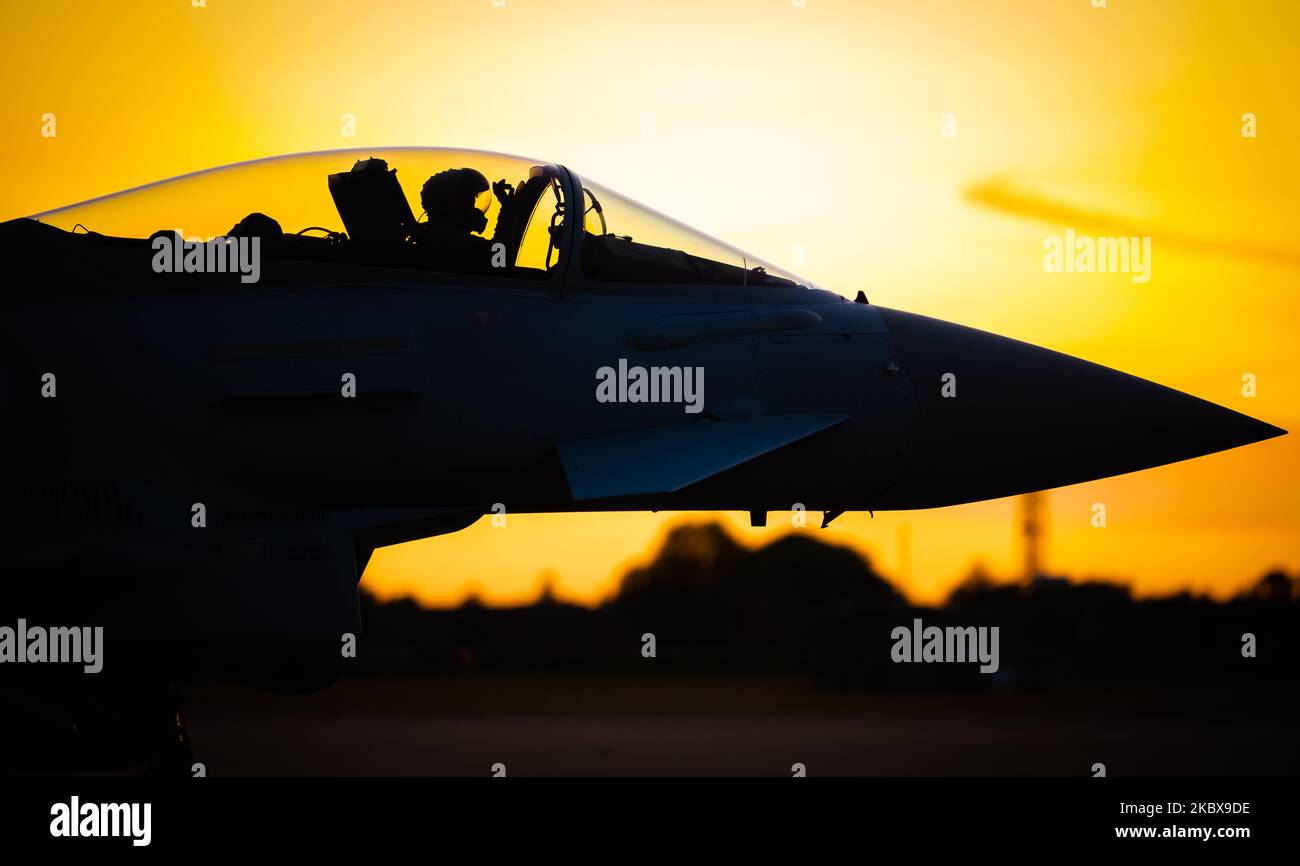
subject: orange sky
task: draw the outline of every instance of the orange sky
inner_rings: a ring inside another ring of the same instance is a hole
[[[534,0],[375,3],[230,0],[94,3],[50,0],[7,11],[0,62],[6,89],[0,108],[0,213],[9,218],[203,167],[279,153],[353,146],[437,144],[513,152],[551,159],[842,293],[1007,334],[1144,376],[1295,430],[1300,407],[1300,242],[1296,241],[1299,9],[1291,3],[1092,0],[969,0],[657,2]],[[1145,594],[1183,587],[1228,594],[1272,565],[1300,569],[1300,437],[1290,436],[1237,451],[1051,493],[1047,565],[1054,570],[1127,579]],[[680,515],[611,514],[580,516],[510,516],[504,528],[481,523],[462,533],[380,551],[365,574],[368,586],[384,595],[411,592],[429,603],[454,603],[471,590],[496,603],[527,601],[551,571],[560,596],[594,604]],[[937,600],[979,560],[1005,576],[1016,569],[1015,502],[1000,501],[929,512],[843,516],[824,537],[861,548],[889,575],[899,571],[901,525],[911,533],[911,567],[903,586],[917,600]],[[1047,200],[1083,217],[1098,214],[1153,237],[1152,279],[1136,285],[1125,274],[1055,274],[1042,271],[1043,238],[1075,227],[977,203],[965,193],[998,181],[1030,202]],[[736,531],[755,544],[789,529],[782,514],[758,531],[731,514]],[[1108,504],[1107,528],[1089,524],[1094,502]],[[1256,115],[1257,138],[1241,137],[1241,115]],[[1257,377],[1257,398],[1239,392],[1245,372]],[[41,135],[44,114],[54,114],[56,137]],[[356,137],[344,137],[344,114],[355,115]],[[955,136],[943,135],[944,113],[955,118]]]

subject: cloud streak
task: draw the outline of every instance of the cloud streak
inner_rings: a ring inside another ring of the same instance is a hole
[[[1101,211],[1091,211],[1027,191],[1018,190],[1002,175],[966,186],[962,197],[970,203],[1005,214],[1064,225],[1095,235],[1150,237],[1161,245],[1203,254],[1239,258],[1300,268],[1300,250],[1241,242],[1162,229],[1158,226],[1128,219]]]

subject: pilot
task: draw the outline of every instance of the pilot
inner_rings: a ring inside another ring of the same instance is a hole
[[[428,248],[440,269],[458,272],[486,272],[492,267],[493,249],[496,240],[481,236],[487,225],[486,212],[492,200],[487,179],[482,173],[471,168],[457,168],[437,173],[428,179],[421,190],[421,202],[428,219],[413,236],[417,246]],[[512,185],[499,181],[490,188],[501,203],[503,213],[510,209],[514,195]]]

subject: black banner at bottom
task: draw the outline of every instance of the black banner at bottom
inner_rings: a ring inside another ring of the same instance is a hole
[[[6,856],[29,847],[87,853],[113,850],[323,852],[382,850],[391,845],[436,856],[450,845],[561,855],[699,851],[705,849],[814,852],[829,845],[875,846],[893,841],[915,845],[1009,850],[1025,847],[1041,852],[1099,847],[1185,853],[1193,849],[1226,856],[1261,846],[1289,847],[1300,797],[1294,780],[873,778],[689,779],[231,779],[211,778],[166,782],[138,779],[11,779],[0,781],[0,824]]]

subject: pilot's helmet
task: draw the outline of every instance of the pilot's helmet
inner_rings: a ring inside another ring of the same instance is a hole
[[[459,168],[442,171],[430,177],[422,187],[421,201],[430,225],[438,225],[470,232],[480,232],[486,227],[487,221],[485,213],[492,200],[488,180],[482,173],[471,168]]]
[[[258,237],[265,242],[271,242],[279,240],[283,235],[282,228],[278,222],[265,214],[258,212],[254,212],[245,217],[229,230],[227,236],[247,238]]]

